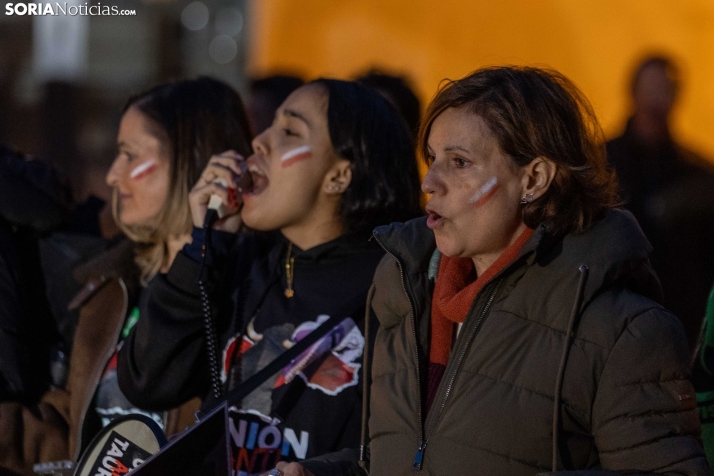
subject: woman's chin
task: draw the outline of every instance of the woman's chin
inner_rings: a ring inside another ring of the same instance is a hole
[[[253,210],[245,210],[245,207],[241,214],[242,223],[249,228],[256,231],[261,231],[265,232],[275,230],[276,228],[275,226],[271,226],[271,223],[263,217],[260,216],[260,213]]]
[[[459,256],[459,251],[453,242],[443,237],[442,236],[441,240],[437,233],[435,233],[436,237],[436,244],[437,248],[442,255],[450,257]]]
[[[124,215],[120,216],[121,225],[128,227],[137,227],[142,226],[142,222],[134,217],[130,216],[125,217]]]
[[[121,225],[129,227],[136,227],[149,228],[157,226],[157,216],[145,216],[141,214],[137,214],[126,211],[124,211],[120,214],[119,218],[121,222]]]

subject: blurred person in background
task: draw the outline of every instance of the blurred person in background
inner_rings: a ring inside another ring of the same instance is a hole
[[[372,69],[363,75],[358,77],[356,81],[375,89],[392,103],[401,114],[407,124],[409,131],[415,138],[419,128],[421,109],[420,101],[410,85],[410,81],[406,77],[402,76],[388,74],[377,69]]]
[[[51,382],[50,369],[50,349],[59,339],[58,329],[50,310],[41,263],[39,240],[64,224],[70,214],[70,205],[66,188],[53,168],[40,160],[27,157],[5,145],[0,144],[0,402],[15,402],[25,405],[33,405],[48,388]]]
[[[249,96],[247,102],[247,109],[253,130],[256,135],[267,129],[273,122],[276,111],[279,107],[292,92],[304,84],[304,80],[296,76],[288,75],[273,75],[269,76],[251,79],[249,85]]]
[[[641,62],[634,72],[631,83],[632,115],[628,120],[623,134],[607,143],[608,158],[616,169],[621,186],[621,193],[628,209],[632,211],[654,248],[651,260],[662,284],[665,304],[684,324],[690,346],[693,350],[702,322],[708,293],[714,278],[714,166],[677,142],[671,133],[671,115],[681,88],[680,73],[675,63],[668,57],[652,56]]]
[[[616,176],[607,164],[601,129],[588,101],[571,81],[554,71],[525,67],[492,67],[444,84],[428,108],[418,137],[418,150],[430,166],[421,187],[428,194],[427,217],[377,228],[373,237],[388,252],[376,271],[370,305],[379,321],[371,373],[369,430],[362,443],[367,450],[358,468],[355,453],[344,452],[298,463],[278,465],[284,476],[357,474],[386,475],[482,475],[591,474],[710,474],[699,438],[700,427],[692,385],[687,379],[689,358],[684,330],[678,319],[660,305],[661,289],[647,258],[651,247],[630,212],[614,208],[618,201]]]
[[[131,404],[118,387],[116,371],[117,353],[131,328],[139,319],[139,303],[143,298],[142,286],[167,270],[181,247],[190,240],[191,216],[188,204],[189,191],[213,154],[230,148],[246,155],[250,150],[250,130],[246,113],[240,98],[229,86],[208,77],[160,85],[129,99],[125,107],[117,138],[118,154],[107,175],[107,182],[114,190],[112,203],[115,220],[127,237],[108,250],[77,269],[74,275],[86,285],[69,306],[80,308],[66,386],[48,391],[38,405],[0,404],[0,466],[21,473],[29,473],[34,463],[58,460],[77,459],[96,433],[116,417],[133,413],[149,415],[171,436],[193,423],[197,400],[167,412],[146,411]]]
[[[340,320],[323,339],[230,409],[234,474],[251,474],[265,470],[281,460],[294,461],[357,445],[359,438],[362,406],[360,369],[365,341],[365,302],[374,271],[385,252],[368,236],[375,225],[420,216],[418,173],[411,139],[399,112],[374,90],[354,82],[320,79],[296,89],[279,108],[272,125],[253,140],[253,154],[245,161],[255,184],[242,194],[243,205],[215,223],[210,242],[205,242],[203,226],[210,195],[219,195],[225,204],[238,204],[232,197],[245,158],[232,152],[213,157],[194,187],[190,197],[194,225],[193,242],[178,255],[167,275],[160,275],[148,285],[141,319],[129,336],[119,356],[120,387],[137,406],[159,410],[180,404],[193,397],[204,397],[204,410],[263,368],[332,316]],[[217,320],[218,344],[214,350],[217,362],[210,361],[211,342],[204,337],[204,308],[198,276],[206,275],[205,290]],[[246,438],[246,428],[261,438]]]

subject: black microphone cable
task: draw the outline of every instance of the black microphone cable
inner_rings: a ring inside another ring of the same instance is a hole
[[[204,272],[210,243],[212,226],[218,217],[218,213],[215,209],[209,208],[206,214],[203,225],[203,232],[202,259],[198,282],[203,313],[204,335],[205,337],[209,367],[211,391],[215,399],[220,399],[222,396],[222,387],[220,379],[220,367],[218,353],[218,339],[215,321],[211,311],[210,301],[204,280]]]

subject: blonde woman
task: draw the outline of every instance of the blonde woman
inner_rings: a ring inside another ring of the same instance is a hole
[[[243,154],[250,152],[250,129],[242,103],[236,92],[224,84],[206,77],[161,85],[131,98],[125,107],[117,138],[118,154],[107,175],[107,183],[114,188],[113,207],[115,219],[128,238],[77,270],[75,275],[87,285],[71,305],[82,307],[75,336],[66,388],[50,390],[36,411],[11,403],[0,408],[0,466],[19,472],[30,472],[33,463],[56,460],[77,459],[95,433],[115,417],[131,413],[142,413],[156,420],[169,435],[180,431],[193,421],[194,401],[171,411],[154,412],[138,408],[127,400],[118,387],[116,375],[116,355],[131,327],[139,320],[138,307],[144,285],[159,273],[167,271],[179,249],[190,239],[191,219],[188,203],[188,190],[197,180],[212,155],[230,149]]]

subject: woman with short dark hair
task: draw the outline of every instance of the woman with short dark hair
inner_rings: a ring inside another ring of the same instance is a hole
[[[588,101],[572,82],[558,72],[533,69],[494,68],[481,71],[461,80],[448,83],[429,105],[418,140],[418,148],[430,166],[434,160],[434,155],[429,149],[429,135],[434,122],[442,113],[450,109],[459,109],[480,118],[505,155],[512,161],[509,165],[518,168],[528,166],[536,157],[546,158],[557,166],[551,182],[540,198],[527,201],[520,208],[524,224],[534,229],[544,222],[552,234],[584,231],[608,209],[617,205],[617,184],[614,172],[609,168],[603,145],[604,137],[596,117]]]
[[[193,242],[180,253],[166,275],[158,275],[148,286],[140,320],[121,351],[119,366],[120,385],[132,401],[145,408],[164,410],[198,395],[205,399],[204,408],[249,378],[331,317],[337,317],[339,322],[327,335],[230,410],[233,472],[253,474],[274,466],[277,461],[294,461],[357,445],[359,440],[361,407],[360,371],[363,348],[369,337],[364,331],[364,307],[375,270],[385,252],[370,237],[371,230],[380,223],[409,219],[421,215],[417,165],[410,136],[397,110],[377,93],[354,82],[320,79],[295,90],[278,109],[273,124],[253,140],[254,153],[246,159],[231,151],[212,157],[189,196],[194,226]],[[205,240],[203,226],[211,196],[219,196],[227,213],[215,223],[210,240]],[[213,346],[204,329],[206,312],[216,316],[219,346]],[[253,185],[239,196],[238,183],[245,173],[251,173]],[[197,282],[205,263],[207,304],[202,303],[202,288]],[[213,366],[211,354],[221,363]]]
[[[631,214],[615,208],[615,177],[606,165],[599,128],[589,105],[571,82],[554,71],[519,66],[483,69],[441,88],[426,113],[418,145],[430,164],[421,189],[428,194],[427,218],[377,228],[373,235],[388,254],[377,269],[371,306],[381,325],[376,337],[372,370],[368,455],[371,475],[452,474],[525,475],[564,470],[602,470],[631,473],[710,474],[697,436],[700,430],[694,392],[687,378],[688,351],[681,323],[660,305],[660,285],[647,260],[651,248]],[[287,475],[301,474],[305,468],[316,474],[346,474],[357,467],[347,465],[338,456],[279,467]]]

